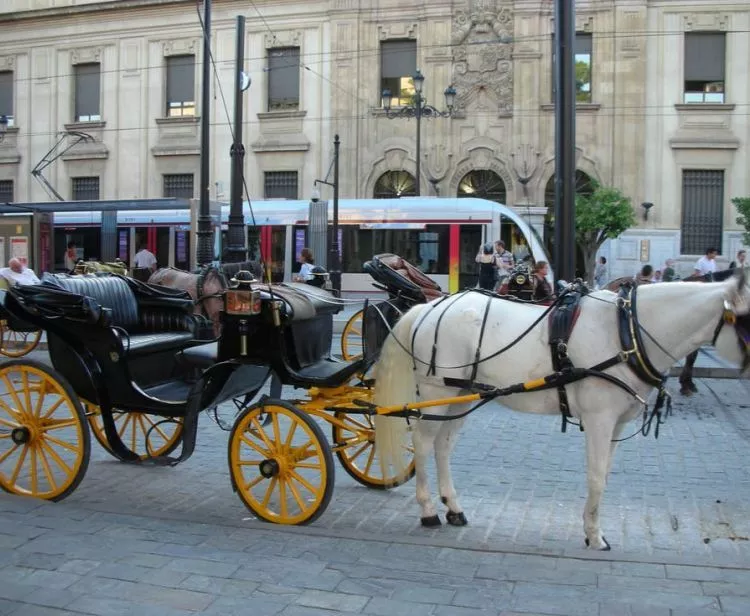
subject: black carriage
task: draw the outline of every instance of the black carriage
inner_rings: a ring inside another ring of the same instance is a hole
[[[215,341],[208,320],[192,314],[193,302],[186,293],[113,274],[90,276],[45,275],[41,285],[10,289],[5,299],[5,311],[47,332],[52,369],[31,360],[14,360],[0,365],[0,487],[12,493],[59,501],[71,493],[84,476],[90,457],[90,431],[110,453],[124,462],[177,464],[193,454],[200,412],[233,401],[237,412],[230,430],[228,455],[232,485],[248,508],[264,520],[288,524],[310,523],[324,511],[333,492],[334,452],[348,474],[367,487],[386,488],[397,483],[375,461],[373,424],[368,416],[350,418],[353,402],[371,399],[371,387],[356,380],[373,358],[339,362],[330,356],[333,315],[342,307],[331,294],[305,284],[269,286],[248,282],[226,290],[222,336]],[[273,372],[285,384],[306,390],[298,400],[281,400],[258,395]],[[328,445],[316,416],[332,424],[332,445]]]

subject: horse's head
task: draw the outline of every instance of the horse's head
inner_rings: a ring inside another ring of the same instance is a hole
[[[744,270],[740,271],[726,280],[726,287],[723,313],[716,327],[713,342],[718,353],[725,359],[740,366],[743,372],[747,371],[750,367],[750,290]]]
[[[224,307],[224,293],[227,288],[227,280],[223,273],[215,268],[209,268],[202,276],[199,288],[197,291],[198,301],[201,305],[203,313],[210,319],[213,325],[213,330],[216,337],[220,336],[221,330],[220,314]]]

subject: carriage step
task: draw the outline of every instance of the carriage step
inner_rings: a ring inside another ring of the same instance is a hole
[[[164,383],[143,389],[144,393],[153,398],[164,401],[171,402],[186,402],[192,386],[191,384],[181,380],[175,380]]]

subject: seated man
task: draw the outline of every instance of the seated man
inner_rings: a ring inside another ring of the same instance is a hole
[[[40,280],[32,270],[28,268],[17,258],[11,258],[8,263],[8,267],[0,269],[0,276],[6,280],[11,284],[26,285],[33,285],[40,284]]]

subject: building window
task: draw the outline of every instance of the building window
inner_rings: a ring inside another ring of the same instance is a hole
[[[89,63],[87,64],[79,64],[74,66],[75,95],[74,107],[75,109],[75,121],[80,122],[101,121],[100,108],[100,63]]]
[[[300,49],[296,47],[267,49],[268,59],[268,111],[294,110],[299,109],[300,72]]]
[[[374,190],[374,198],[378,199],[385,198],[390,198],[411,197],[416,196],[416,185],[415,176],[405,171],[402,170],[398,171],[389,171],[380,176],[375,185]]]
[[[177,198],[192,199],[194,196],[194,174],[166,174],[163,176],[164,184],[164,188],[163,193],[165,198]]]
[[[576,95],[576,103],[592,103],[592,34],[583,32],[576,32],[574,44],[574,64]],[[553,33],[552,40],[552,97],[554,98],[557,80],[555,35]]]
[[[725,34],[710,32],[685,33],[684,68],[684,103],[725,103]]]
[[[265,172],[264,177],[264,199],[287,199],[294,200],[298,199],[298,173],[295,171],[276,171],[272,172]]]
[[[693,255],[704,254],[708,248],[713,247],[721,251],[722,241],[722,227],[724,207],[724,170],[682,170],[682,212],[681,235],[681,253]]]
[[[14,107],[13,103],[14,95],[14,73],[11,71],[2,71],[0,74],[0,116],[5,116],[8,122],[8,127],[14,126]]]
[[[416,71],[416,57],[417,49],[415,40],[392,40],[381,42],[381,94],[385,89],[391,92],[391,107],[402,107],[410,104],[415,93],[413,77]]]
[[[503,180],[498,174],[491,170],[472,170],[462,178],[459,183],[457,196],[460,198],[468,198],[468,197],[485,199],[504,204],[506,200],[506,188]]]
[[[166,109],[167,117],[195,116],[196,112],[195,99],[195,55],[182,55],[166,57],[167,79],[167,87],[166,91],[167,101]]]
[[[0,203],[10,203],[14,201],[14,184],[13,180],[0,180]]]
[[[99,200],[99,177],[74,177],[72,180],[72,200],[77,201],[94,201]]]

